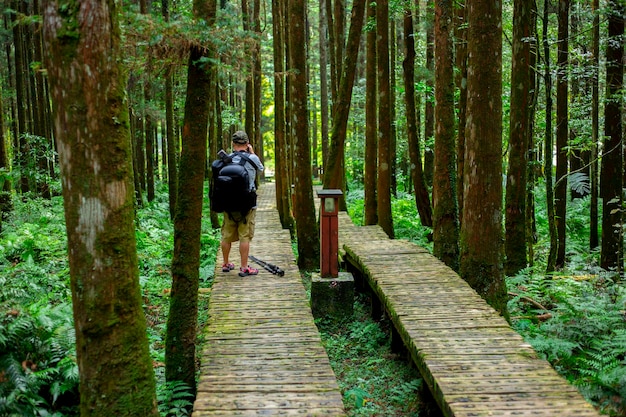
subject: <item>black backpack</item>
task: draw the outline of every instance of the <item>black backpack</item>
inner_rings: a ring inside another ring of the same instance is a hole
[[[257,199],[256,192],[250,186],[248,171],[246,169],[244,165],[248,163],[255,165],[244,152],[235,152],[212,162],[213,183],[210,193],[210,200],[211,210],[219,213],[224,212],[230,214],[234,212],[239,212],[244,217],[256,204]],[[239,162],[233,162],[233,157],[237,155],[241,157]]]

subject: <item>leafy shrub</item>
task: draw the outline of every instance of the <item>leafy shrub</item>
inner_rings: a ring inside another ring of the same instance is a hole
[[[369,317],[369,310],[366,306],[367,299],[359,297],[355,303],[353,320],[338,322],[322,319],[317,322],[325,346],[344,398],[344,405],[349,416],[391,415],[396,416],[417,416],[419,403],[419,392],[422,382],[416,370],[410,367],[404,359],[391,352],[388,324],[381,322],[376,322]]]
[[[30,311],[23,311],[17,308],[12,308],[5,304],[8,312],[1,320],[0,331],[0,381],[0,415],[40,416],[49,415],[65,416],[78,415],[76,407],[78,403],[78,384],[79,380],[78,369],[75,359],[75,335],[72,320],[71,306],[63,304],[57,306],[37,305],[30,306]]]

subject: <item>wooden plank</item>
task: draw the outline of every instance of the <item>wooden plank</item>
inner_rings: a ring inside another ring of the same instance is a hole
[[[203,334],[204,343],[201,354],[198,392],[192,416],[197,417],[220,416],[317,415],[344,416],[342,396],[312,316],[307,294],[303,285],[293,254],[289,232],[281,229],[278,215],[272,207],[273,193],[260,192],[257,213],[256,234],[251,253],[263,261],[278,265],[286,274],[280,278],[261,268],[257,276],[239,277],[236,271],[222,273],[220,264],[216,265],[214,282],[210,294],[208,317]],[[230,252],[237,255],[238,245],[234,244]]]
[[[344,259],[359,271],[373,290],[406,346],[443,412],[447,416],[598,416],[597,411],[570,385],[517,334],[501,316],[485,303],[471,287],[449,268],[425,251],[412,250],[407,242],[396,246],[395,241],[367,241],[347,219],[340,219],[340,226],[352,230],[339,232],[344,253]]]

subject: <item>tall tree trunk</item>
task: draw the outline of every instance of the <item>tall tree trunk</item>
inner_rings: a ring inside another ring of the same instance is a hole
[[[27,173],[29,146],[26,138],[27,128],[27,123],[26,104],[28,101],[26,98],[26,89],[28,64],[25,60],[24,44],[23,37],[23,26],[17,21],[17,17],[14,13],[13,22],[14,57],[15,85],[15,91],[17,106],[17,136],[13,139],[17,141],[16,164],[20,171],[20,180],[19,184],[20,192],[25,193],[30,190],[29,179]],[[22,10],[22,1],[18,0],[13,0],[13,9],[17,11]]]
[[[546,98],[545,110],[546,114],[544,157],[544,171],[546,187],[546,196],[550,242],[550,248],[547,263],[546,271],[549,273],[555,271],[558,243],[558,238],[555,217],[553,178],[553,165],[552,161],[553,155],[552,111],[552,84],[550,60],[550,48],[548,36],[548,28],[550,4],[550,0],[544,0],[543,21],[543,30],[544,68],[544,78]]]
[[[137,171],[141,188],[140,193],[146,190],[146,170],[145,133],[144,122],[145,118],[136,114],[134,115],[135,137],[135,154],[137,165]]]
[[[274,116],[275,154],[276,201],[281,222],[283,228],[293,229],[293,219],[291,213],[291,184],[287,157],[288,153],[286,137],[285,104],[285,30],[283,12],[283,5],[281,0],[272,0],[274,65],[274,92],[275,112]]]
[[[350,28],[343,67],[342,76],[337,99],[333,105],[331,135],[329,145],[329,153],[326,159],[326,168],[324,174],[324,187],[328,189],[340,189],[345,192],[345,145],[350,106],[358,58],[360,40],[365,10],[365,0],[358,0],[353,3]],[[345,208],[345,199],[341,198],[341,209]]]
[[[531,41],[533,34],[532,25],[532,3],[527,0],[514,0],[513,29],[513,53],[511,75],[511,99],[509,139],[509,159],[506,189],[505,218],[505,273],[512,276],[527,266],[527,246],[526,209],[529,143],[531,137],[529,113],[532,105],[531,98]]]
[[[371,225],[377,224],[377,198],[376,194],[377,174],[378,143],[377,138],[377,81],[376,32],[375,28],[369,28],[366,33],[366,92],[365,115],[367,122],[365,128],[364,189],[364,225]],[[367,4],[367,20],[371,22],[375,22],[376,16],[376,4],[371,2]]]
[[[10,123],[9,126],[9,130],[13,139],[12,149],[17,149],[17,139],[19,135],[17,121],[16,97],[8,97],[10,111],[8,113]],[[13,82],[14,78],[14,67],[12,64],[12,47],[9,42],[5,42],[5,49],[7,69],[6,74],[7,88],[12,91],[15,87]],[[10,26],[13,24],[11,18],[12,14],[4,13],[4,28],[7,33],[11,32]],[[14,163],[18,162],[17,156],[14,156]]]
[[[536,0],[532,0],[530,5],[531,9],[531,20],[530,24],[531,28],[532,44],[530,51],[530,81],[529,88],[531,92],[530,97],[530,106],[527,117],[529,121],[528,126],[528,159],[530,163],[527,166],[526,212],[524,213],[526,220],[526,235],[527,241],[526,245],[528,254],[526,258],[529,266],[534,266],[534,248],[536,233],[535,204],[535,188],[537,176],[537,168],[539,165],[539,153],[536,145],[534,132],[536,108],[539,95],[537,89],[539,73],[535,70],[539,58],[538,41],[539,37],[537,29],[537,5]]]
[[[155,200],[155,142],[154,125],[152,115],[146,112],[144,128],[145,132],[145,141],[146,163],[146,176],[147,198],[148,202]],[[151,94],[146,92],[146,103],[151,102]],[[146,90],[151,89],[151,81],[147,79]]]
[[[391,176],[392,158],[396,156],[391,154],[391,130],[390,109],[392,105],[390,97],[389,38],[389,7],[387,0],[382,0],[377,2],[376,10],[377,14],[377,52],[378,74],[378,96],[379,100],[378,117],[378,171],[377,194],[378,223],[390,238],[394,237],[393,223],[391,205]]]
[[[465,188],[463,217],[460,234],[460,275],[494,308],[507,318],[507,292],[503,274],[502,215],[502,76],[501,68],[502,36],[501,27],[502,3],[490,0],[478,0],[468,3],[468,97],[464,180]]]
[[[457,41],[455,51],[455,59],[457,70],[456,85],[459,90],[458,109],[457,154],[457,197],[458,215],[459,223],[462,219],[464,186],[463,182],[464,162],[465,138],[466,111],[467,101],[467,26],[466,1],[456,2],[456,14],[455,31]]]
[[[433,191],[434,212],[433,231],[433,254],[454,270],[458,270],[459,254],[458,240],[459,236],[459,228],[456,192],[456,161],[454,113],[454,80],[453,69],[454,65],[453,50],[452,22],[453,10],[452,0],[437,1],[435,8],[434,42],[435,62],[435,128]]]
[[[7,178],[0,180],[0,233],[2,230],[2,224],[11,210],[11,181]],[[0,98],[0,171],[9,171],[8,154],[5,139],[5,122],[3,100]],[[0,97],[2,97],[2,87],[0,84]]]
[[[329,92],[328,81],[328,35],[327,37],[328,29],[326,13],[327,8],[326,3],[332,0],[320,0],[319,7],[319,40],[320,76],[320,96],[321,132],[322,154],[323,157],[328,154],[329,130],[329,103],[328,96]],[[322,158],[322,166],[324,170],[327,169]]]
[[[128,111],[120,46],[119,11],[114,0],[105,1],[85,0],[79,3],[71,1],[48,1],[44,10],[44,31],[49,61],[47,66],[55,112],[55,129],[59,151],[69,252],[70,273],[76,337],[76,351],[80,377],[80,416],[159,416],[156,401],[154,373],[148,345],[139,281],[134,222],[134,193]]]
[[[253,104],[254,120],[254,129],[251,138],[254,147],[257,151],[257,155],[262,163],[264,163],[264,147],[261,127],[262,123],[261,106],[261,86],[263,76],[261,66],[261,40],[263,36],[261,29],[260,16],[260,12],[261,4],[260,0],[253,0],[252,29],[256,34],[258,38],[254,45],[253,52],[253,92],[254,100]],[[264,170],[257,175],[258,180],[263,180],[265,176]]]
[[[435,132],[434,131],[435,124],[434,105],[434,67],[435,63],[434,52],[434,18],[435,0],[426,0],[426,65],[428,73],[426,83],[429,88],[429,92],[425,104],[425,129],[424,166],[424,174],[426,183],[429,187],[433,185],[434,166],[434,147],[433,145]]]
[[[391,121],[390,126],[389,144],[390,164],[390,170],[391,180],[390,184],[392,196],[397,197],[397,181],[396,176],[397,168],[396,164],[397,138],[395,122],[396,120],[396,59],[396,42],[396,22],[394,14],[390,15],[389,30],[389,82],[390,86],[389,95],[389,101],[390,105],[389,112],[389,116]]]
[[[598,136],[599,132],[599,68],[600,46],[600,27],[599,0],[592,0],[592,9],[594,14],[593,21],[593,57],[592,65],[593,69],[592,82],[592,106],[591,110],[592,122],[592,140],[591,155],[590,178],[590,190],[591,194],[590,201],[590,239],[589,243],[591,251],[599,246],[598,221],[598,196],[599,192],[598,187],[599,180],[598,147],[599,140]]]
[[[580,32],[580,22],[581,12],[579,7],[574,3],[570,12],[571,20],[571,32],[574,39],[574,44],[571,49],[575,52],[571,55],[570,62],[570,85],[571,91],[569,99],[570,105],[571,119],[575,120],[582,117],[581,110],[582,102],[587,100],[587,96],[583,90],[589,79],[588,75],[580,75],[582,62],[581,55],[586,53],[587,44],[586,46],[575,40]],[[588,142],[583,145],[579,143],[582,138],[579,129],[575,126],[571,126],[569,129],[570,152],[568,153],[569,165],[569,175],[576,174],[584,176],[583,181],[578,181],[579,185],[584,181],[588,180],[590,172],[590,152],[588,149]],[[569,192],[571,200],[581,199],[589,194],[589,190],[572,183]],[[580,55],[575,51],[581,51]]]
[[[178,181],[177,168],[178,141],[176,140],[174,126],[173,81],[173,66],[168,66],[166,70],[165,79],[165,100],[166,122],[166,136],[168,167],[168,185],[170,217],[173,221],[175,213]],[[170,21],[170,13],[169,0],[162,0],[162,13],[166,22]]]
[[[419,142],[419,128],[415,111],[420,109],[416,106],[415,95],[415,48],[413,24],[413,15],[410,4],[405,10],[403,23],[404,27],[404,40],[406,52],[403,64],[405,96],[405,106],[407,129],[408,144],[410,161],[410,176],[413,184],[416,204],[419,214],[422,226],[432,227],[433,223],[431,204],[423,173],[420,147]],[[373,120],[366,117],[369,123]]]
[[[188,64],[187,86],[182,136],[182,146],[179,166],[186,168],[179,171],[179,183],[176,212],[174,220],[174,249],[172,261],[172,286],[167,326],[166,349],[166,380],[171,381],[184,381],[195,393],[196,385],[195,378],[196,326],[197,322],[200,252],[201,223],[203,199],[203,187],[205,175],[205,161],[207,153],[207,133],[211,92],[211,72],[210,58],[205,48],[195,46],[191,48]],[[194,1],[194,15],[212,25],[216,14],[216,1],[212,0]]]
[[[295,170],[294,175],[296,200],[294,213],[297,227],[298,257],[298,267],[307,270],[313,270],[319,267],[320,244],[319,239],[319,227],[317,223],[313,195],[311,172],[311,166],[310,143],[308,133],[308,115],[307,102],[308,92],[306,80],[306,46],[305,42],[306,22],[306,4],[304,0],[289,0],[289,49],[291,68],[290,98],[292,107],[291,124],[294,131],[294,154]]]
[[[253,145],[257,145],[254,142],[254,128],[255,124],[254,119],[254,104],[255,100],[254,95],[254,64],[255,52],[253,51],[249,57],[250,73],[245,82],[245,93],[244,104],[245,108],[244,115],[245,119],[244,124],[244,130],[248,133]],[[251,20],[250,9],[248,4],[248,0],[241,0],[242,21],[243,31],[249,31],[251,26]]]
[[[555,268],[562,269],[565,265],[566,235],[567,182],[568,170],[568,154],[567,150],[569,134],[568,115],[568,79],[569,19],[569,0],[559,0],[558,25],[558,34],[557,95],[557,124],[556,128],[557,156],[555,191],[555,206],[557,237],[558,242]]]
[[[31,84],[33,107],[33,131],[35,135],[39,137],[37,145],[36,159],[37,171],[35,180],[38,194],[42,197],[48,199],[52,198],[49,183],[50,166],[53,162],[48,156],[53,148],[53,139],[47,127],[46,121],[48,117],[47,111],[49,107],[47,104],[49,100],[42,71],[31,71]],[[35,23],[31,25],[32,27],[32,57],[30,62],[38,63],[43,62],[43,43],[40,23]],[[38,0],[34,0],[32,13],[35,15],[41,15],[42,11]]]
[[[619,0],[608,0],[608,37],[606,59],[607,94],[605,107],[604,142],[602,160],[601,185],[600,189],[603,207],[602,228],[601,267],[608,269],[615,269],[620,273],[623,269],[623,222],[622,218],[623,204],[623,159],[622,150],[623,144],[622,113],[623,99],[622,95],[624,67],[624,44],[622,38],[624,34],[624,19],[625,5]]]
[[[131,141],[132,152],[133,168],[134,181],[135,195],[135,203],[137,207],[142,207],[143,203],[141,190],[141,186],[139,174],[139,171],[136,141],[135,139],[137,136],[137,126],[136,128],[137,118],[133,111],[133,106],[129,104],[129,126]]]

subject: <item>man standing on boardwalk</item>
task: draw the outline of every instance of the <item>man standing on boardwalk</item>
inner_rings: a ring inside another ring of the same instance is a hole
[[[258,269],[253,268],[248,265],[248,259],[250,243],[254,236],[256,209],[256,205],[244,216],[237,212],[229,213],[224,213],[221,234],[221,246],[223,257],[222,272],[228,272],[234,269],[235,265],[229,261],[229,258],[232,242],[239,241],[239,250],[241,263],[239,272],[239,276],[243,277],[258,274]],[[259,172],[263,171],[264,167],[250,144],[248,136],[245,131],[236,131],[232,138],[233,151],[232,158],[234,163],[239,163],[242,157],[237,153],[245,151],[247,158],[246,162],[244,166],[248,173],[251,191],[256,191],[255,179],[257,171]]]

